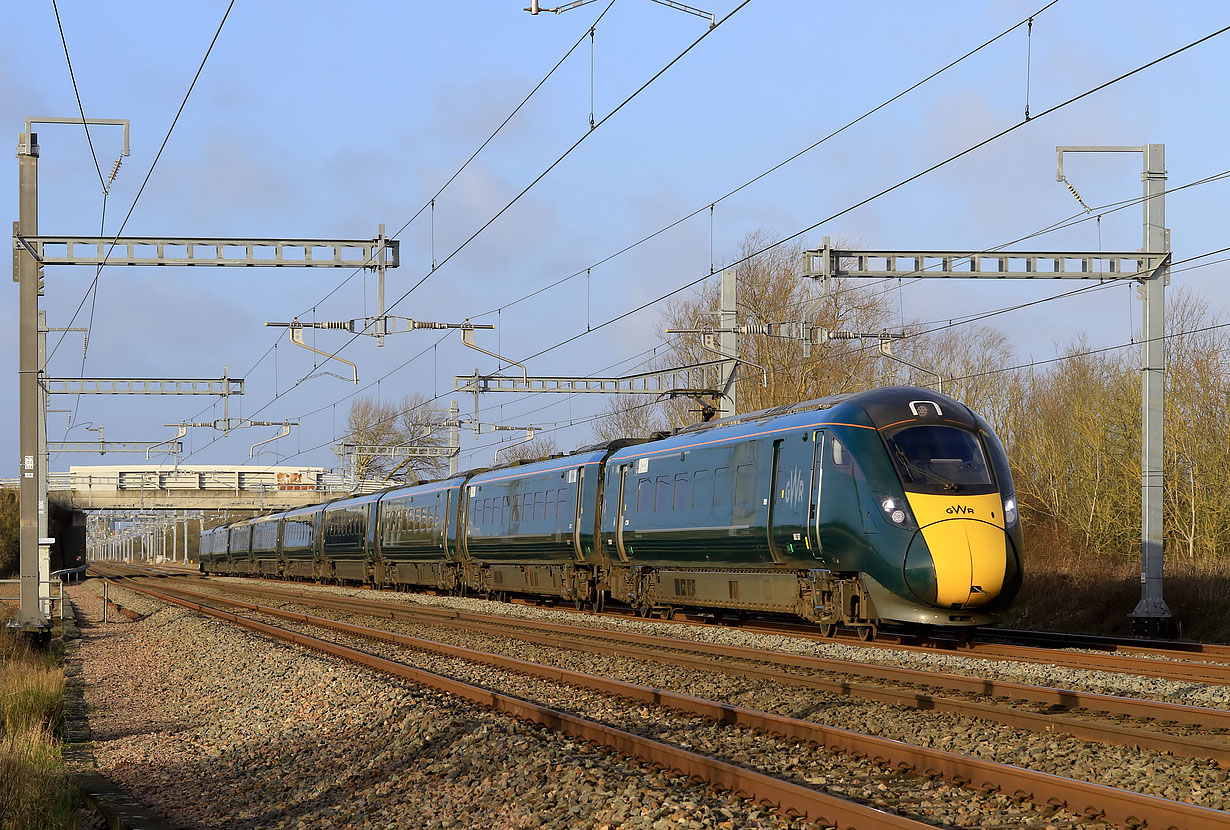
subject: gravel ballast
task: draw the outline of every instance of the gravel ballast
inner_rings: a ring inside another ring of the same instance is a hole
[[[455,698],[237,630],[226,624],[115,589],[117,602],[149,615],[141,621],[102,624],[102,604],[96,584],[88,583],[69,590],[85,621],[80,655],[99,771],[179,826],[245,828],[371,827],[460,828],[481,827],[714,828],[791,828],[803,825],[742,801],[637,765],[606,752],[462,702]]]

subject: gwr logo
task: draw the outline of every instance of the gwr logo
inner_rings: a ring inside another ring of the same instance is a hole
[[[965,505],[954,505],[947,508],[946,512],[950,515],[973,515],[975,512],[973,508]]]
[[[806,487],[802,472],[797,466],[782,487],[781,494],[781,498],[784,503],[793,507],[796,503],[800,503],[806,498]]]

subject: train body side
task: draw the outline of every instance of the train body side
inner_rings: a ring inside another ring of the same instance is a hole
[[[579,601],[590,599],[595,591],[600,556],[594,551],[593,537],[599,502],[602,464],[608,450],[591,451],[477,473],[466,481],[461,506],[462,550],[466,561],[466,583],[483,593],[527,592]]]
[[[791,406],[642,441],[618,442],[542,461],[517,464],[333,502],[272,517],[286,575],[390,585],[415,585],[501,596],[515,593],[563,599],[598,607],[607,596],[647,613],[682,608],[754,610],[798,615],[825,625],[844,624],[870,630],[883,622],[959,626],[988,622],[1012,598],[1020,584],[1023,546],[1004,449],[983,419],[952,398],[919,388],[895,387]],[[264,568],[265,532],[259,519],[222,530],[231,550],[224,566],[215,552],[210,567],[242,573]]]
[[[459,506],[463,492],[464,476],[443,481],[408,486],[386,491],[378,500],[375,540],[376,550],[374,581],[379,584],[428,586],[455,592],[461,586],[460,575],[462,553],[458,539]]]

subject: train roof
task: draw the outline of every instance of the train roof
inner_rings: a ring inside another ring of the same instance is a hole
[[[612,454],[608,460],[622,460],[718,443],[793,429],[827,426],[845,426],[879,430],[914,421],[951,423],[970,428],[978,428],[976,418],[968,408],[954,399],[931,390],[917,387],[900,386],[875,389],[762,410],[683,429],[645,445],[627,447]]]

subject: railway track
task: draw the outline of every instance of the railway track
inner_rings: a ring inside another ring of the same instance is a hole
[[[1075,635],[1061,635],[1059,640],[1047,640],[1048,634],[1037,634],[1033,642],[1052,642],[1050,646],[1022,645],[1002,642],[976,641],[965,643],[943,640],[914,644],[899,637],[895,642],[877,641],[866,642],[847,637],[823,637],[813,626],[788,622],[749,621],[740,623],[739,628],[750,632],[780,635],[826,642],[847,642],[862,647],[927,654],[943,653],[987,659],[1129,674],[1145,677],[1207,684],[1230,685],[1230,648],[1213,644],[1183,644],[1166,650],[1153,644],[1136,648],[1112,638],[1090,638],[1087,645],[1098,650],[1067,652],[1058,649],[1076,647],[1084,639]],[[681,616],[664,622],[676,625],[711,625]],[[632,619],[639,617],[618,611],[605,611],[600,615]],[[155,569],[138,569],[150,575],[160,575]],[[287,584],[257,579],[261,584]],[[589,615],[593,612],[574,612]]]
[[[1119,826],[1133,826],[1141,820],[1143,810],[1153,810],[1147,826],[1184,826],[1199,827],[1226,826],[1226,814],[1197,807],[1190,819],[1196,823],[1187,823],[1186,805],[1181,805],[1145,796],[1144,806],[1132,799],[1136,794],[1112,796],[1101,790],[1086,790],[1081,787],[1097,787],[1080,782],[1062,784],[1064,780],[1041,773],[1031,773],[1010,767],[1011,773],[997,768],[1003,766],[962,756],[941,760],[930,754],[937,751],[910,747],[870,736],[851,737],[848,733],[804,721],[780,720],[780,716],[746,710],[712,701],[702,701],[701,713],[710,718],[731,723],[743,723],[765,731],[789,735],[793,738],[840,749],[848,753],[876,758],[890,765],[902,766],[934,773],[938,771],[958,782],[971,782],[982,788],[997,788],[1000,792],[1027,793],[1038,803],[1053,802],[1057,799],[1070,807],[1077,806],[1078,812],[1090,815],[1103,815]],[[197,595],[195,599],[187,596],[190,592],[182,587],[161,591],[164,597],[173,592],[181,601],[198,604],[217,603],[246,609],[260,614],[329,629],[400,644],[441,653],[455,647],[353,625],[309,616],[301,613],[272,608],[245,601]],[[714,658],[728,662],[735,657],[749,661],[752,655],[710,650],[703,656],[696,642],[689,641],[669,644],[672,649],[686,653],[673,658],[677,664],[713,671],[724,671]],[[337,597],[318,604],[351,613],[391,617],[391,611],[405,611],[404,607],[388,609],[387,605],[370,600],[362,600],[359,608],[352,599]],[[593,629],[585,629],[584,635],[605,641],[601,648],[609,652],[615,651],[640,659],[655,659],[643,648],[639,651],[625,651],[632,646],[623,633],[597,632]],[[451,625],[481,626],[491,624],[489,620],[480,619],[486,615],[462,614],[431,609],[431,613],[417,615],[417,620],[433,619],[437,625],[444,621]],[[560,679],[569,673],[556,667],[533,664],[524,665],[513,658],[486,655],[484,659],[497,662],[513,660],[505,665],[519,671]],[[537,630],[532,636],[546,639],[563,648],[576,648],[575,643],[570,640],[564,644],[560,640],[567,626],[540,623],[528,628]],[[673,701],[672,694],[659,689],[646,690],[638,686],[639,691],[622,693],[638,700]],[[262,587],[262,591],[275,601],[302,603],[305,599],[295,592],[282,589],[270,590]],[[896,703],[907,705],[901,695],[889,695],[882,689],[857,689],[854,684],[846,684],[852,694],[866,694],[873,700],[887,695]],[[921,708],[939,709],[948,704],[944,700],[932,696],[913,693],[916,704]],[[1172,704],[1165,714],[1176,720],[1193,720],[1199,717],[1198,713],[1187,711],[1191,707],[1177,707]],[[772,659],[788,658],[789,665],[796,666],[807,664],[812,668],[835,661],[818,661],[814,658],[797,662],[791,656],[773,652]],[[1109,707],[1123,705],[1131,708],[1154,703],[1147,701],[1125,701],[1109,697],[1103,704]],[[1029,687],[1013,688],[1013,684],[1002,684],[998,692],[1007,697],[1029,692]],[[974,776],[958,771],[971,763],[978,765],[988,764],[986,770]],[[1020,779],[1011,777],[1022,774],[1028,776],[1041,776],[1026,787]],[[621,694],[611,690],[610,684],[620,682],[603,679],[597,679],[609,693]],[[253,586],[237,586],[233,583],[225,583],[226,589],[243,588],[252,596]],[[1226,713],[1208,709],[1205,716],[1225,717]],[[749,667],[729,665],[725,670],[743,672]],[[1060,690],[1038,690],[1039,694],[1065,694]],[[1095,702],[1098,695],[1081,700],[1082,705]],[[1179,823],[1164,823],[1176,816],[1184,819]],[[913,671],[913,675],[926,674],[931,681],[937,676],[926,673]],[[662,641],[661,637],[645,637],[644,640]],[[575,683],[577,679],[569,675],[566,682]],[[1225,748],[1223,744],[1212,749],[1224,752]],[[1104,804],[1097,800],[1123,800]],[[508,619],[501,617],[506,633]],[[349,607],[343,607],[332,602],[347,603]],[[765,654],[759,654],[760,661],[765,660]],[[144,586],[130,586],[148,591]],[[1123,730],[1127,733],[1141,730]],[[1076,790],[1062,788],[1075,786]],[[910,670],[894,670],[902,673]],[[525,621],[517,620],[518,626]],[[897,679],[907,675],[898,674]],[[1200,749],[1193,753],[1199,756]],[[1050,787],[1061,787],[1051,791]],[[522,635],[531,633],[523,630]],[[625,641],[617,642],[623,636]],[[745,648],[742,652],[753,651]],[[1175,745],[1184,741],[1176,740]],[[1171,748],[1163,751],[1175,751]]]
[[[1143,748],[1180,756],[1212,760],[1230,768],[1230,712],[1223,710],[952,675],[722,645],[641,634],[385,602],[263,586],[259,588],[232,584],[225,586],[228,591],[260,599],[323,608],[405,622],[438,625],[516,638],[521,641],[600,654],[625,656],[699,670],[823,690],[830,693],[922,710],[947,712],[1036,732],[1062,733],[1097,742]],[[1112,715],[1159,725],[1157,729],[1141,729],[1105,719]],[[838,674],[881,682],[876,685],[826,678],[815,673]],[[1173,724],[1206,733],[1202,735],[1167,733],[1160,724]],[[1019,700],[1046,708],[1042,712],[1005,704]],[[1057,711],[1081,710],[1081,718],[1059,715]],[[884,684],[888,683],[925,688],[925,692]],[[989,705],[976,699],[990,697],[1002,703]],[[1102,713],[1103,720],[1089,720],[1092,712]],[[937,688],[960,696],[935,694]],[[805,676],[789,669],[811,672]]]

